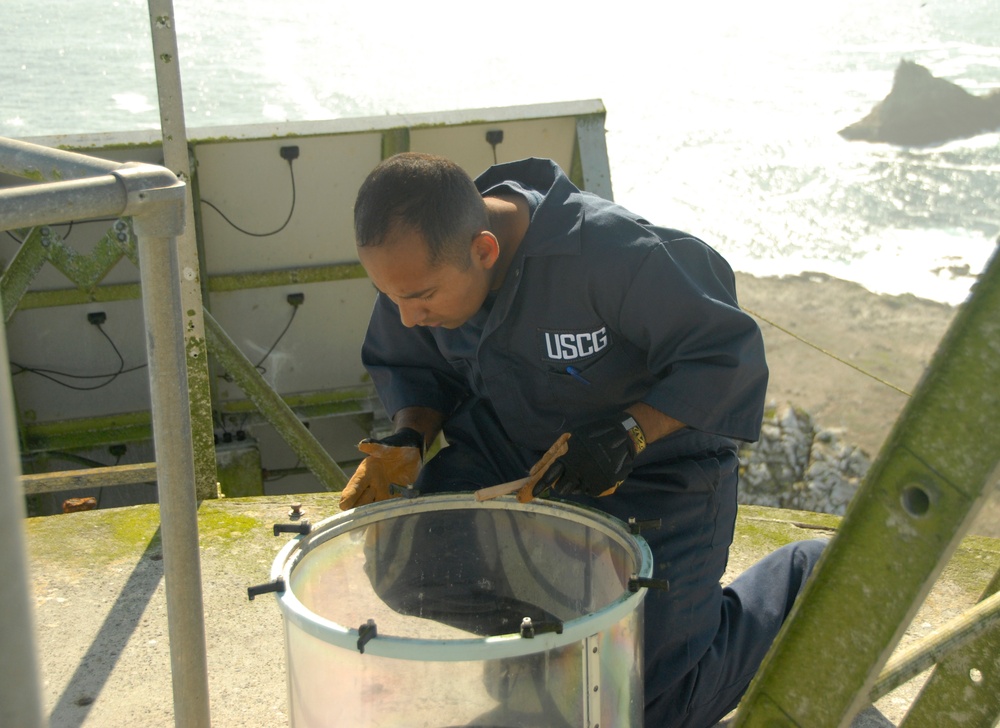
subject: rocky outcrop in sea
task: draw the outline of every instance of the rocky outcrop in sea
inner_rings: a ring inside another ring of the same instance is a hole
[[[741,504],[758,505],[843,515],[849,502],[858,489],[871,464],[870,458],[862,449],[845,442],[843,430],[818,427],[807,412],[786,403],[768,406],[758,442],[744,445],[740,452],[740,475],[739,500]]]
[[[846,139],[906,146],[931,146],[984,133],[1000,130],[1000,89],[982,96],[972,94],[952,82],[936,77],[926,68],[912,61],[902,60],[896,70],[892,87],[886,98],[876,104],[866,117],[840,130],[839,134]]]

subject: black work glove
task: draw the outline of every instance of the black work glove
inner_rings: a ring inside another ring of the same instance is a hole
[[[568,451],[551,465],[532,492],[537,496],[550,489],[558,495],[581,494],[593,496],[603,496],[612,494],[631,473],[633,460],[646,446],[644,433],[631,415],[625,412],[589,423],[571,432],[567,443]]]

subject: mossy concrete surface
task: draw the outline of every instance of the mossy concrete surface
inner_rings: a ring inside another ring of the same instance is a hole
[[[71,726],[173,726],[173,702],[158,509],[155,504],[27,519],[26,526],[45,707],[52,728]],[[273,537],[272,524],[288,521],[291,502],[301,503],[304,518],[314,523],[338,512],[336,494],[312,494],[282,498],[266,497],[203,501],[199,508],[201,563],[212,724],[215,728],[288,725],[283,625],[279,610],[270,594],[248,601],[246,587],[268,581],[272,562],[289,536]],[[907,632],[906,642],[923,636],[973,604],[1000,563],[1000,539],[968,537]],[[774,549],[793,541],[833,535],[840,519],[822,514],[742,506],[726,581]],[[890,718],[912,699],[905,686],[878,704]]]

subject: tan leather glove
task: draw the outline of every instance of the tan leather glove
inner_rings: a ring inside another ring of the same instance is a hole
[[[359,465],[341,493],[340,508],[346,510],[362,505],[397,497],[402,494],[392,492],[391,485],[404,486],[412,485],[415,481],[422,464],[424,437],[412,428],[404,428],[389,436],[378,440],[366,439],[359,442],[358,449],[367,455]]]
[[[568,452],[569,433],[563,433],[533,466],[529,472],[529,478],[518,491],[518,501],[524,503],[530,502],[536,495],[535,491],[537,486],[554,462]]]
[[[483,501],[493,499],[516,492],[518,501],[522,503],[530,502],[535,496],[536,486],[556,460],[566,454],[569,449],[567,444],[570,437],[570,433],[563,433],[531,468],[528,477],[480,489],[475,492],[476,501]]]

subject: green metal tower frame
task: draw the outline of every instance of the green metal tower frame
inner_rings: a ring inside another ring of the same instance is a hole
[[[1000,572],[989,583],[975,612],[951,628],[946,651],[940,644],[918,646],[904,665],[896,664],[880,675],[910,622],[961,540],[997,478],[1000,461],[1000,255],[995,254],[965,304],[961,307],[910,401],[904,409],[805,590],[750,687],[732,723],[732,728],[831,728],[849,725],[856,714],[899,682],[896,678],[927,666],[927,655],[944,653],[902,724],[906,728],[939,728],[953,725],[965,728],[994,728],[1000,715],[1000,611],[995,594],[1000,586]]]

